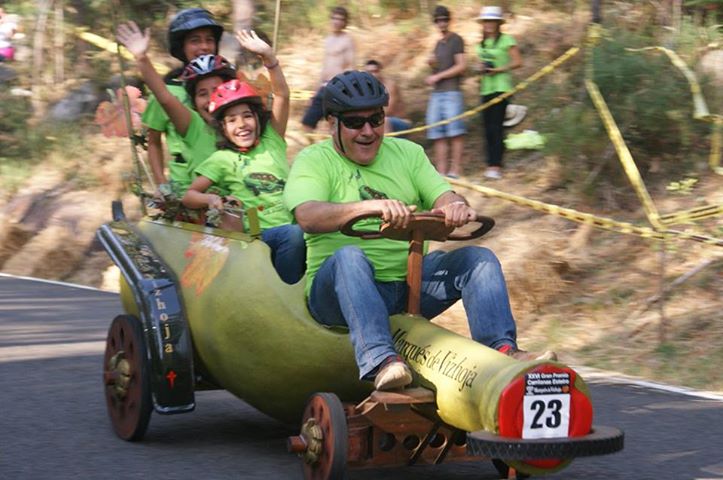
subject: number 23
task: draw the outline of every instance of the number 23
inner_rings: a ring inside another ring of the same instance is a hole
[[[535,400],[530,406],[531,410],[535,412],[530,428],[535,429],[543,428],[546,426],[549,428],[556,428],[560,426],[562,419],[561,415],[562,401],[555,399],[547,401],[547,405],[543,400]],[[544,426],[541,422],[543,419],[544,414]]]

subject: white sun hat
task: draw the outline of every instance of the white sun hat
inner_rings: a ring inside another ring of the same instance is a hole
[[[480,22],[487,20],[491,20],[498,21],[504,23],[505,21],[502,8],[498,6],[487,6],[482,8],[480,14],[476,20]]]
[[[508,104],[505,111],[505,118],[503,122],[503,127],[512,127],[518,124],[525,118],[528,109],[525,105]]]

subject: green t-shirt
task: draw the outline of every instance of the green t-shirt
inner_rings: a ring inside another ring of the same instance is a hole
[[[163,108],[154,95],[150,95],[147,105],[142,117],[142,123],[149,128],[164,133],[166,138],[166,144],[171,157],[169,164],[169,171],[171,180],[182,186],[185,191],[190,184],[187,164],[183,161],[177,161],[185,158],[184,153],[187,149],[182,138],[171,121]],[[191,110],[192,107],[186,89],[181,85],[171,84],[167,84],[168,91]],[[181,155],[180,159],[176,156]]]
[[[215,131],[205,122],[198,112],[194,110],[190,110],[191,118],[188,129],[185,136],[181,137],[184,143],[185,148],[183,156],[186,161],[186,178],[185,182],[177,182],[182,185],[183,191],[187,190],[196,175],[195,171],[197,167],[217,151],[216,143],[217,139]]]
[[[169,152],[173,155],[183,153],[184,147],[183,141],[163,108],[160,104],[155,96],[151,94],[142,116],[142,122],[149,128],[164,133],[166,137],[166,142]],[[192,108],[187,92],[183,86],[171,84],[167,84],[168,91],[186,106]]]
[[[214,184],[242,201],[244,209],[255,207],[258,211],[261,230],[292,223],[293,217],[283,204],[283,191],[289,171],[286,153],[287,144],[271,126],[267,125],[258,145],[249,152],[245,153],[229,150],[218,150],[195,169],[195,173],[211,180]],[[245,228],[249,227],[244,218]]]
[[[482,62],[492,62],[495,68],[503,67],[510,63],[510,58],[509,49],[516,44],[516,40],[511,35],[505,34],[501,34],[497,40],[489,38],[476,45],[476,54]],[[510,73],[506,72],[492,75],[483,75],[481,85],[481,95],[486,95],[499,92],[507,92],[513,89],[512,77]]]
[[[336,203],[345,203],[384,198],[397,199],[408,205],[417,205],[418,211],[429,210],[440,195],[451,190],[450,186],[436,171],[420,146],[407,140],[387,137],[383,141],[377,156],[371,164],[366,166],[359,165],[340,155],[329,140],[307,147],[299,153],[293,163],[284,196],[284,202],[290,211],[308,201]],[[306,291],[308,295],[316,272],[324,261],[342,246],[355,245],[362,249],[375,267],[375,279],[382,282],[403,280],[406,275],[408,246],[406,242],[386,239],[370,240],[347,236],[338,232],[305,235],[307,250],[307,280]],[[379,219],[373,221],[378,228]],[[361,222],[357,229],[364,228]]]

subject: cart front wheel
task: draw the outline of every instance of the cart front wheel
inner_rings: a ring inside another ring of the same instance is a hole
[[[301,436],[306,446],[305,451],[302,456],[304,463],[304,479],[309,480],[329,480],[346,478],[348,434],[346,416],[343,405],[337,396],[332,393],[315,393],[308,401],[303,415]]]

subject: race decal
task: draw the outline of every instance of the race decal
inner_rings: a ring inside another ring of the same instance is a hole
[[[550,373],[536,372],[531,372],[525,375],[525,393],[523,401],[523,426],[522,439],[567,437],[569,432],[570,414],[570,374],[566,372],[554,372]]]
[[[190,245],[184,254],[188,261],[181,276],[181,285],[186,288],[193,288],[196,295],[201,295],[210,284],[216,277],[226,263],[229,255],[228,238],[208,235],[200,233],[193,233],[191,239]]]

